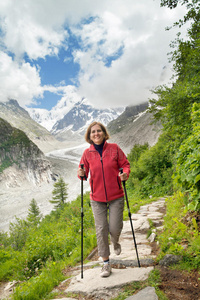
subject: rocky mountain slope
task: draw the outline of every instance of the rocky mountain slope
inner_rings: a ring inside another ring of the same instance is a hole
[[[124,150],[124,152],[128,154],[135,144],[139,144],[143,145],[143,144],[147,143],[151,146],[152,146],[156,143],[161,132],[162,127],[160,123],[154,124],[152,124],[152,115],[145,110],[137,115],[138,116],[133,117],[133,120],[124,124],[122,122],[122,127],[119,122],[117,126],[121,129],[117,132],[115,129],[115,133],[111,134],[111,141],[114,142],[118,143],[120,147]],[[116,123],[118,122],[116,119]]]
[[[0,118],[0,185],[3,186],[10,187],[23,186],[27,182],[34,185],[39,185],[43,183],[48,183],[55,179],[51,170],[51,165],[42,152],[26,135],[23,131],[13,127],[6,121]]]
[[[131,106],[126,107],[123,113],[117,118],[113,120],[109,123],[107,127],[110,133],[113,134],[114,134],[123,130],[127,125],[131,123],[137,118],[138,118],[140,113],[145,111],[148,107],[148,102],[146,102],[139,105]]]
[[[127,107],[125,110],[119,117],[108,124],[108,129],[111,137],[110,141],[113,142],[118,143],[125,153],[128,154],[135,144],[139,144],[143,145],[143,144],[147,143],[152,146],[156,143],[161,132],[162,127],[160,123],[152,123],[153,119],[153,115],[147,112],[148,105],[147,102],[140,105]]]
[[[32,119],[27,111],[20,106],[16,100],[8,100],[10,101],[4,103],[0,101],[0,117],[10,123],[12,126],[17,128],[25,132],[30,139],[44,152],[49,151],[53,149],[61,147],[59,143],[55,138],[47,129],[43,127]]]

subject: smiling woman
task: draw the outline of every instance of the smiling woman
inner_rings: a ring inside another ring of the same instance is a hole
[[[130,172],[130,165],[125,155],[117,144],[107,143],[109,135],[104,125],[99,122],[94,121],[94,122],[90,124],[86,132],[85,137],[86,141],[91,144],[89,148],[84,151],[80,163],[78,171],[78,177],[86,180],[90,171],[90,185],[91,189],[90,198],[95,221],[99,257],[100,255],[104,262],[100,277],[106,277],[110,276],[112,270],[109,261],[110,250],[108,237],[110,233],[115,253],[118,255],[121,253],[121,246],[119,243],[119,239],[123,225],[124,194],[121,182],[127,180]],[[119,168],[123,168],[123,173],[119,173]],[[84,166],[83,170],[81,167],[82,163]],[[108,216],[108,210],[109,212],[109,219]]]

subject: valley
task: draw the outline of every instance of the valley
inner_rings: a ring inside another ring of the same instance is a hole
[[[70,109],[66,107],[61,103],[57,112],[57,125],[59,119],[64,119],[63,126],[59,125],[59,130],[50,132],[31,118],[27,111],[20,107],[15,99],[5,103],[0,103],[0,117],[10,123],[14,127],[24,131],[29,138],[44,154],[43,160],[48,162],[51,165],[52,179],[42,180],[35,184],[30,174],[33,171],[26,168],[18,171],[13,165],[3,171],[2,180],[0,180],[0,230],[5,231],[9,231],[9,223],[15,221],[15,216],[18,218],[26,218],[31,200],[35,199],[40,210],[43,216],[50,213],[54,206],[48,201],[52,199],[52,193],[55,181],[61,175],[68,186],[67,190],[68,194],[68,201],[73,201],[80,193],[80,181],[77,177],[77,167],[84,149],[89,146],[85,141],[83,135],[88,125],[98,117],[98,121],[102,122],[104,125],[108,125],[111,138],[109,142],[118,144],[127,155],[134,145],[147,143],[151,146],[157,142],[161,129],[159,125],[151,124],[152,119],[150,114],[145,111],[147,104],[127,108],[122,110],[115,111],[108,110],[94,111],[94,115],[91,115],[91,107],[85,105],[85,103],[74,104]],[[46,178],[46,171],[38,167],[34,172],[42,178]],[[47,121],[43,111],[40,117],[41,125]],[[85,111],[84,117],[81,122],[77,123],[78,118],[82,115],[83,107]],[[89,190],[89,181],[84,182],[84,191]],[[76,131],[71,130],[73,124],[76,124]],[[28,174],[28,180],[24,179],[24,173]],[[65,118],[63,118],[63,113],[64,109],[66,114]],[[75,117],[67,118],[71,110],[70,115]],[[111,121],[112,125],[109,129],[109,121]],[[65,123],[67,119],[72,123]],[[120,117],[116,117],[119,113]],[[30,156],[29,160],[33,159]],[[34,112],[36,116],[36,110]]]
[[[54,188],[53,186],[54,182],[49,183],[45,183],[38,186],[34,186],[30,184],[26,183],[19,187],[7,188],[1,188],[0,195],[0,205],[1,209],[0,216],[0,231],[8,231],[9,227],[9,223],[15,221],[15,216],[18,218],[26,218],[31,200],[34,198],[36,201],[41,212],[44,216],[49,213],[55,207],[48,201],[52,199],[52,192]],[[64,178],[64,182],[68,184],[68,197],[67,201],[71,201],[75,199],[80,193],[80,181],[77,177],[77,170],[79,161],[83,150],[88,144],[81,144],[81,145],[63,149],[52,151],[46,154],[52,165],[53,173]],[[88,182],[84,182],[84,191],[88,190],[89,188]]]

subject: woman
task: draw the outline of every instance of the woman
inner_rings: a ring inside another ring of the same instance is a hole
[[[113,143],[107,143],[109,135],[104,125],[95,121],[88,128],[85,135],[86,141],[91,144],[89,148],[84,151],[81,159],[80,164],[84,164],[84,169],[80,168],[79,164],[78,177],[86,179],[90,171],[90,180],[91,194],[90,192],[91,206],[93,211],[95,222],[97,241],[98,249],[98,253],[102,258],[104,262],[101,272],[101,277],[108,277],[111,273],[111,267],[109,261],[110,250],[108,237],[110,232],[111,242],[113,243],[114,251],[118,256],[121,252],[121,246],[119,243],[119,238],[123,225],[124,194],[121,181],[127,181],[130,171],[130,165],[125,155],[118,145]],[[123,168],[123,173],[119,173],[119,168]],[[109,209],[109,219],[107,215]]]

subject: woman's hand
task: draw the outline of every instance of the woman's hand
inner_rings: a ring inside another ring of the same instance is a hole
[[[84,177],[85,175],[85,169],[79,168],[77,172],[77,175],[80,177]]]
[[[119,171],[119,176],[121,180],[122,181],[126,181],[128,177],[127,174],[128,173],[123,172],[125,173],[120,173]]]

